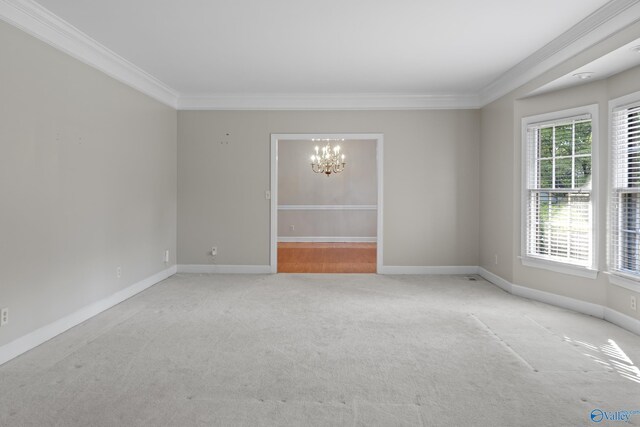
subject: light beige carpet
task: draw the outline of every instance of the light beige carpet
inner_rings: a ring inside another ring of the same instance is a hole
[[[0,367],[0,426],[467,426],[562,426],[597,425],[590,420],[591,411],[640,410],[640,337],[601,320],[508,295],[482,279],[471,281],[461,276],[296,275],[194,275],[178,274],[24,355]],[[640,425],[640,414],[631,417],[630,425]],[[629,425],[605,420],[598,425]]]

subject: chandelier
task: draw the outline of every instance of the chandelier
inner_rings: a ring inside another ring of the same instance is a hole
[[[344,154],[340,155],[340,148],[339,144],[334,147],[331,146],[331,141],[344,141],[344,139],[313,139],[313,141],[319,141],[326,142],[326,145],[322,147],[322,153],[319,146],[315,146],[315,154],[311,156],[311,167],[313,172],[318,173],[324,173],[327,177],[334,173],[339,173],[343,171],[346,164]]]

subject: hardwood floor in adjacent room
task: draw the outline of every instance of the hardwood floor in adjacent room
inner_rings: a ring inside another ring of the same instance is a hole
[[[295,243],[282,243],[278,244],[278,272],[283,273],[376,273],[376,243],[315,243],[311,242]]]

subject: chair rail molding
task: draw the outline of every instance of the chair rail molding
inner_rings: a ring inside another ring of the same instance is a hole
[[[342,210],[365,211],[369,210],[373,211],[377,210],[377,205],[278,205],[278,210],[302,211],[305,210],[315,211],[328,210]]]

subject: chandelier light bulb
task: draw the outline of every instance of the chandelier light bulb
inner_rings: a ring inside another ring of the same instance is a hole
[[[319,154],[319,147],[315,145],[315,150],[316,154],[311,156],[311,167],[313,172],[325,174],[327,176],[342,172],[346,164],[344,154],[340,155],[340,148],[339,144],[334,147],[331,146],[331,141],[344,141],[340,140],[323,139],[322,142],[326,141],[326,145],[322,147],[322,154]]]

